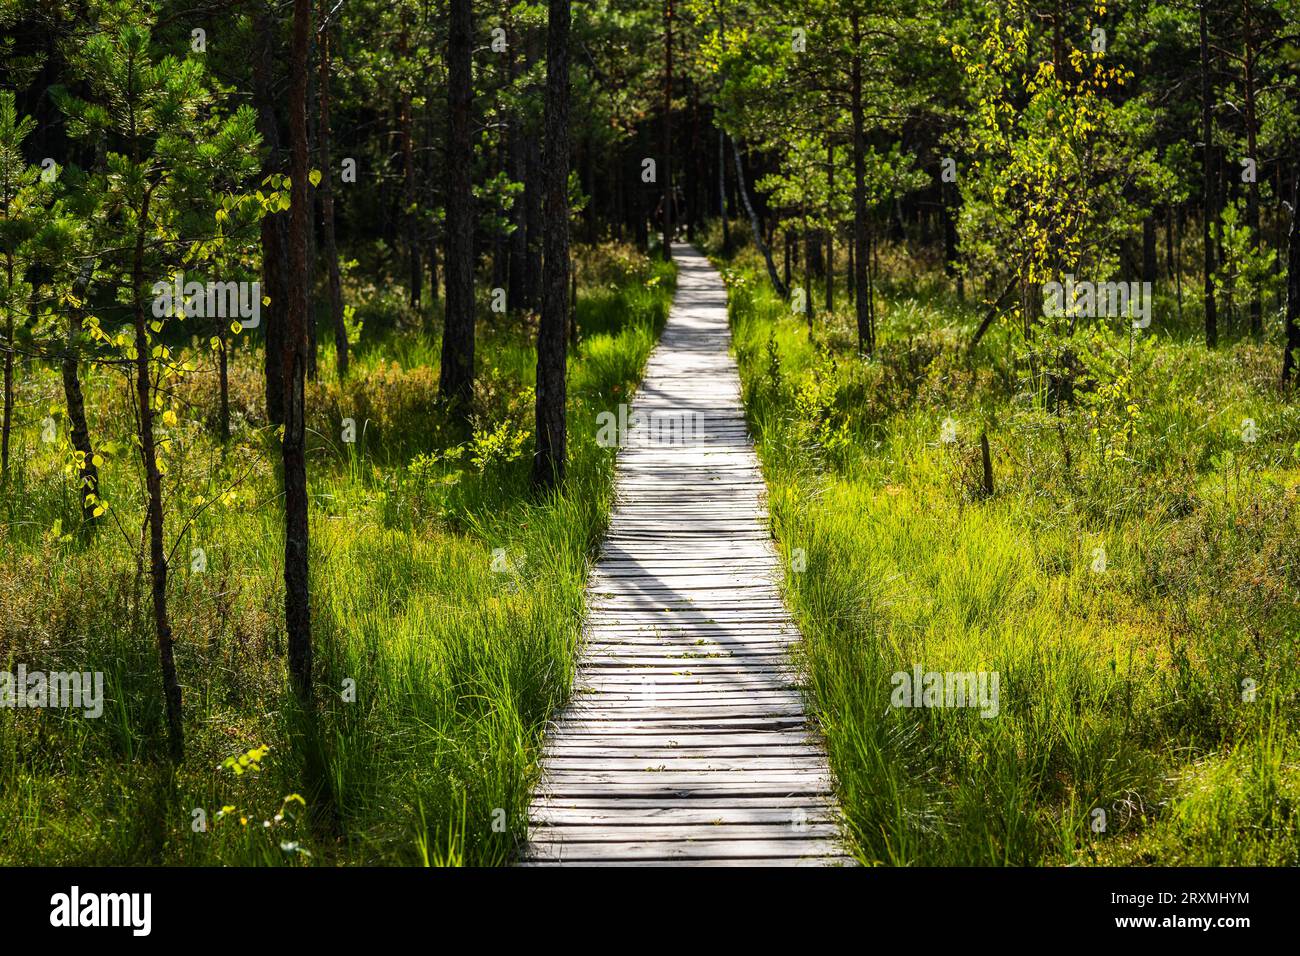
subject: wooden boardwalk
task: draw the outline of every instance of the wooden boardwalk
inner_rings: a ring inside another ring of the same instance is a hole
[[[807,729],[802,703],[789,669],[788,650],[799,637],[776,590],[781,571],[766,528],[762,476],[747,434],[736,367],[730,355],[725,286],[706,259],[693,248],[677,246],[678,282],[674,308],[633,405],[644,420],[628,434],[618,458],[616,503],[605,548],[589,583],[585,649],[572,702],[554,724],[543,755],[543,778],[533,802],[525,864],[634,865],[830,865],[852,862],[842,845],[826,759]]]

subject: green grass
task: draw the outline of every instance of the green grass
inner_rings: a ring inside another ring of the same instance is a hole
[[[1167,301],[1157,302],[1155,333],[1135,346],[1128,395],[1107,403],[1082,376],[1073,402],[1055,404],[1028,388],[1013,329],[996,328],[972,355],[965,348],[979,315],[894,250],[886,253],[878,354],[859,358],[845,291],[834,314],[817,313],[813,333],[775,297],[751,254],[723,264],[729,282],[736,354],[769,488],[772,527],[787,561],[786,595],[807,639],[801,651],[811,708],[820,722],[857,853],[864,862],[901,865],[1300,864],[1300,676],[1294,668],[1300,624],[1300,504],[1297,493],[1300,410],[1275,390],[1281,335],[1275,316],[1266,344],[1243,338],[1207,353],[1193,323],[1177,328]],[[891,708],[891,675],[919,664],[927,671],[998,671],[1001,712],[988,720],[969,708]],[[1090,342],[1084,360],[1128,374],[1127,342],[1122,338]],[[978,436],[986,428],[992,449],[996,494],[981,494]],[[1243,443],[1239,424],[1249,416],[1258,426],[1258,441]],[[1137,407],[1135,432],[1120,431],[1130,399]],[[956,442],[941,441],[944,420],[956,423]],[[1105,572],[1093,571],[1100,547],[1106,551]]]
[[[420,328],[441,326],[437,316],[402,316],[400,301],[362,302],[368,323],[348,381],[338,384],[322,330],[321,380],[309,385],[312,613],[322,707],[316,734],[304,733],[286,688],[282,590],[283,520],[277,504],[276,443],[261,420],[261,351],[241,349],[230,380],[236,433],[224,452],[205,426],[215,415],[214,379],[201,371],[181,386],[166,493],[169,543],[177,542],[168,592],[185,699],[187,758],[174,770],[165,759],[165,726],[147,593],[129,537],[141,519],[137,470],[125,440],[131,426],[120,382],[100,371],[86,380],[92,436],[122,446],[107,452],[101,487],[127,537],[111,522],[89,539],[73,533],[79,519],[75,488],[63,469],[67,444],[42,445],[39,421],[61,399],[56,371],[38,366],[22,370],[14,471],[0,502],[0,669],[105,671],[107,701],[101,720],[60,711],[0,710],[0,864],[497,864],[509,861],[523,835],[543,723],[569,695],[588,561],[606,525],[612,486],[612,450],[597,446],[595,415],[626,400],[668,314],[673,271],[618,247],[580,250],[579,345],[569,358],[570,477],[562,492],[538,500],[529,492],[535,323],[482,311],[474,438],[456,448],[436,404],[438,339]],[[322,753],[336,811],[315,826],[296,799],[310,752]],[[237,773],[221,764],[263,745],[269,748],[255,769]],[[340,440],[345,416],[358,425],[355,446]],[[190,571],[196,548],[206,554],[206,571]]]

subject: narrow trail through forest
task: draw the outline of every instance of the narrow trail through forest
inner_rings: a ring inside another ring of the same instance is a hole
[[[727,293],[720,276],[697,249],[677,246],[678,284],[672,312],[635,401],[617,464],[617,499],[604,549],[589,583],[586,641],[573,700],[551,728],[543,760],[544,773],[530,811],[530,838],[523,863],[756,865],[831,865],[852,862],[842,842],[826,759],[807,721],[787,655],[799,636],[778,595],[780,568],[767,531],[763,479],[747,432],[736,365],[728,351]]]

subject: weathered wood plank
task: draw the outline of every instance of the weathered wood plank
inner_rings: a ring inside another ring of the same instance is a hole
[[[675,860],[687,858],[780,858],[807,859],[815,857],[840,857],[844,851],[838,839],[811,838],[807,839],[700,840],[593,843],[572,842],[560,843],[541,842],[531,845],[527,859],[567,860],[574,862],[594,860]]]
[[[738,823],[718,820],[699,823],[689,823],[676,819],[669,823],[646,824],[621,822],[581,824],[549,822],[533,827],[530,839],[536,844],[615,843],[729,841],[749,841],[833,839],[840,835],[838,822],[797,820],[788,819],[767,823]]]

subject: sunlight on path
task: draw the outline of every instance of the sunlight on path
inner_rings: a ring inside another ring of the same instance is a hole
[[[582,864],[826,865],[852,862],[843,847],[824,753],[810,735],[788,660],[789,646],[799,638],[778,594],[780,570],[766,527],[762,474],[748,438],[735,362],[730,358],[725,285],[704,256],[691,247],[678,246],[678,291],[662,340],[649,360],[622,442],[617,471],[617,501],[603,552],[589,584],[586,644],[572,704],[557,718],[547,742],[542,781],[531,809],[531,838],[525,864],[568,862]]]

